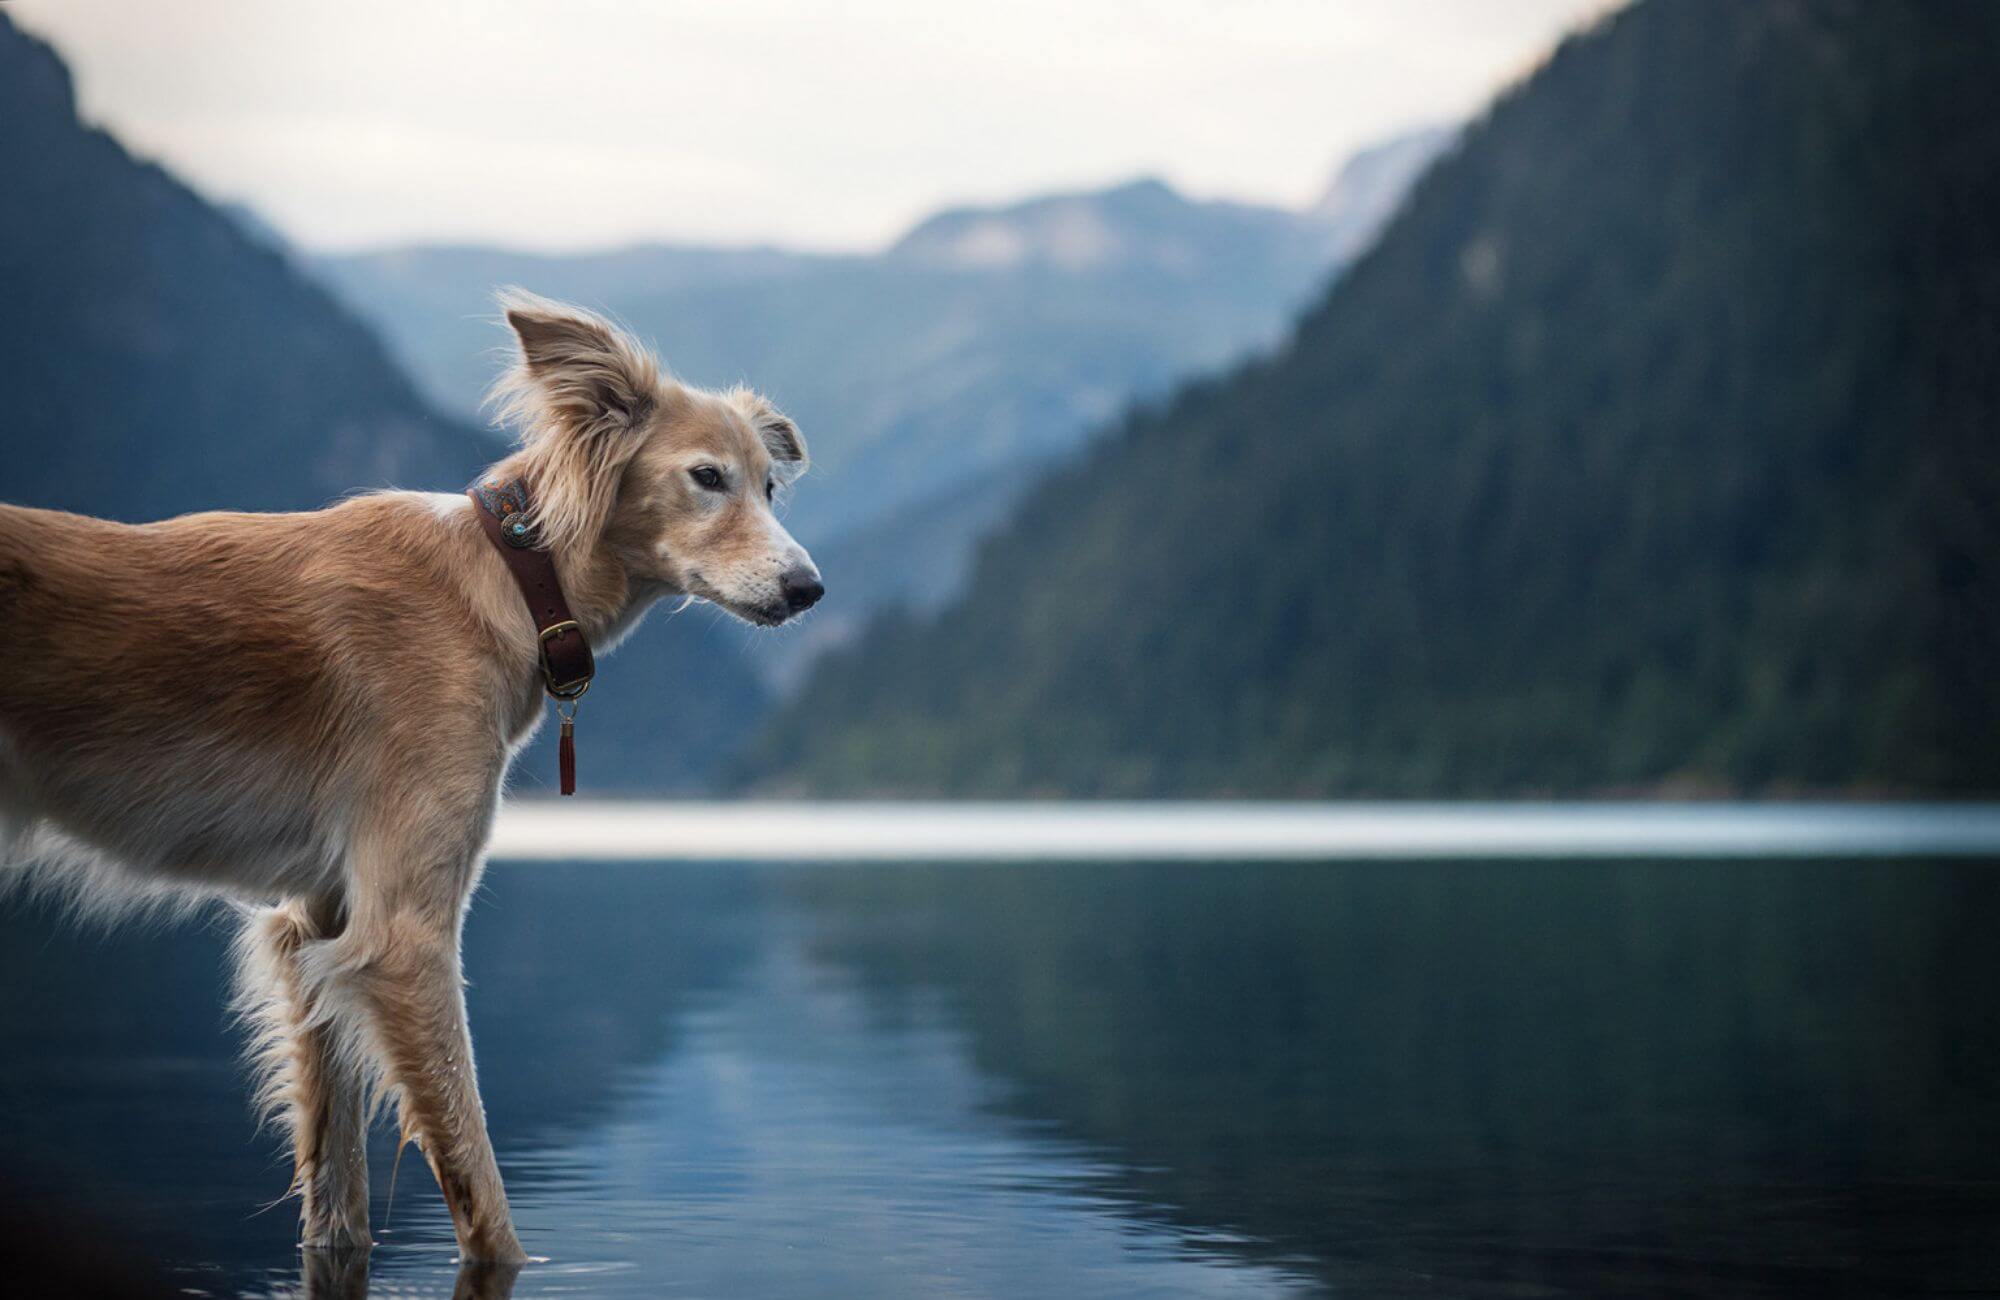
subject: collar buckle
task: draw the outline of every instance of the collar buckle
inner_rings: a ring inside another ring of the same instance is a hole
[[[539,656],[547,693],[558,701],[573,701],[579,699],[589,688],[595,672],[594,657],[583,637],[579,623],[573,619],[560,621],[539,630]],[[551,643],[571,635],[576,636],[576,649],[582,655],[581,673],[558,683],[551,653]]]

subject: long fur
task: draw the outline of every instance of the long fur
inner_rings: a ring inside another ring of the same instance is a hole
[[[365,1159],[366,1132],[376,1115],[393,1100],[375,1053],[366,1042],[368,1018],[364,1008],[332,982],[314,982],[300,966],[300,951],[322,939],[306,908],[297,901],[270,907],[238,907],[238,925],[230,956],[235,977],[231,1010],[245,1030],[245,1057],[252,1079],[251,1104],[261,1127],[279,1126],[293,1149],[294,1173],[285,1193],[327,1208],[306,1230],[308,1246],[351,1247],[368,1242]],[[347,1110],[336,1122],[327,1112],[335,1106]]]
[[[601,534],[625,467],[640,445],[630,434],[657,413],[666,376],[652,356],[599,316],[555,304],[513,286],[499,292],[499,302],[522,344],[518,356],[493,385],[486,402],[500,420],[520,430],[519,468],[539,487],[530,511],[531,521],[545,541],[564,547]]]
[[[0,824],[0,901],[17,896],[29,899],[79,923],[107,928],[185,923],[228,895],[222,889],[153,879],[135,874],[116,858],[45,824],[32,824],[11,832]]]

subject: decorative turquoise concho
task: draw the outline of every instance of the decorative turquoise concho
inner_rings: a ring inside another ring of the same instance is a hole
[[[509,480],[483,480],[474,484],[471,489],[483,507],[499,519],[502,537],[508,544],[517,548],[529,548],[535,544],[535,536],[527,516],[528,496],[525,482],[517,478]]]

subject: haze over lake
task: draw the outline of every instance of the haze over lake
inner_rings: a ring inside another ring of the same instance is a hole
[[[500,816],[492,852],[499,858],[834,860],[1262,859],[1475,857],[1611,857],[1693,855],[2000,855],[2000,805],[1911,804],[1406,803],[1140,802],[630,802],[597,804],[532,800],[509,803]]]

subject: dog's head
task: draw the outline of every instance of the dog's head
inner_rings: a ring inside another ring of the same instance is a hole
[[[523,430],[522,462],[534,493],[533,522],[551,546],[606,544],[639,581],[711,601],[745,621],[773,627],[807,610],[823,595],[822,577],[809,556],[778,521],[774,507],[808,462],[803,440],[796,426],[767,400],[751,391],[708,392],[677,382],[635,341],[594,314],[510,290],[501,301],[520,348],[517,364],[496,389],[496,399]]]

